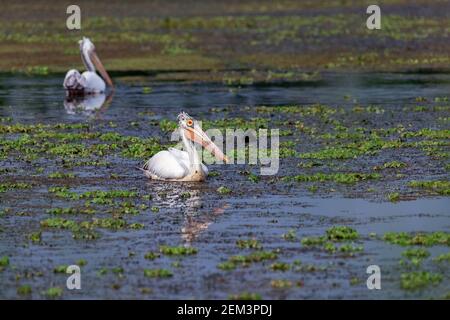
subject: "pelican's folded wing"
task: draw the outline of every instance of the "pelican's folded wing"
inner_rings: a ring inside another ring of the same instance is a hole
[[[77,70],[73,69],[68,71],[65,77],[63,84],[64,88],[68,90],[83,90],[86,86],[86,80]]]
[[[160,179],[180,179],[186,176],[189,172],[188,167],[186,167],[182,160],[169,151],[160,151],[147,161],[143,169]]]
[[[181,160],[186,167],[189,168],[190,164],[189,157],[188,153],[186,151],[182,151],[178,149],[173,148],[169,148],[168,151],[174,155],[177,159]],[[202,162],[201,166],[206,175],[208,174],[208,169]]]

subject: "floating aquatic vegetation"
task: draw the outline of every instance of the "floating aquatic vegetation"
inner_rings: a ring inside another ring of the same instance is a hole
[[[382,176],[380,174],[372,173],[373,174],[360,173],[356,173],[332,173],[328,174],[322,173],[317,173],[310,175],[304,175],[288,176],[281,179],[286,182],[294,181],[301,182],[326,182],[328,181],[345,184],[352,184],[360,181],[378,179]]]
[[[422,261],[430,255],[429,251],[428,251],[423,248],[410,248],[403,252],[402,251],[402,256],[406,257],[408,261],[401,260],[400,261],[400,265],[407,266],[408,266],[408,262],[412,265],[417,267],[421,265]]]
[[[430,257],[430,252],[423,248],[413,248],[409,249],[405,250],[407,251],[402,252],[402,256],[404,256],[408,258],[408,259],[417,258],[422,258],[420,259],[427,258],[429,255]]]
[[[231,300],[261,300],[262,298],[260,294],[256,293],[242,292],[244,293],[234,294],[229,296],[228,298]]]
[[[340,253],[351,257],[355,255],[355,253],[363,251],[363,246],[356,246],[349,242],[359,239],[359,235],[357,231],[351,227],[345,226],[334,226],[326,230],[326,235],[322,236],[312,237],[305,237],[301,239],[301,244],[306,247],[320,247],[327,252],[331,254]],[[341,242],[343,242],[340,246],[336,244]]]
[[[2,256],[0,259],[0,268],[3,268],[9,266],[10,261],[8,256]]]
[[[450,246],[450,233],[443,232],[421,233],[392,232],[384,233],[383,239],[387,242],[403,246],[421,245],[425,246],[444,245]]]
[[[61,288],[57,287],[52,287],[43,292],[43,296],[44,294],[47,298],[52,299],[58,298],[62,296],[63,291]]]
[[[81,267],[86,265],[87,263],[88,262],[84,259],[80,259],[76,261],[75,264]]]
[[[282,238],[288,241],[295,241],[297,239],[296,232],[294,229],[289,230],[287,233],[286,233],[282,235]]]
[[[282,289],[284,289],[289,288],[293,286],[293,284],[291,281],[282,279],[278,279],[274,280],[270,280],[272,281],[270,283],[273,288]]]
[[[66,273],[66,271],[68,267],[67,265],[60,265],[56,267],[53,270],[54,273]]]
[[[220,194],[228,194],[232,192],[231,189],[227,188],[229,187],[222,186],[218,188],[217,191]]]
[[[55,215],[67,215],[86,214],[91,215],[95,213],[95,210],[90,208],[52,208],[46,210],[47,213]]]
[[[270,269],[274,271],[288,271],[290,269],[290,265],[287,263],[279,262],[277,262],[270,265]]]
[[[153,206],[152,205],[151,210],[154,214],[155,213],[159,212],[160,208],[159,210],[159,207]]]
[[[439,181],[441,180],[433,181],[414,181],[416,180],[409,182],[408,186],[409,186],[413,188],[418,188],[427,190],[435,192],[442,195],[450,195],[450,181]]]
[[[407,166],[406,163],[398,161],[389,161],[391,162],[387,162],[382,165],[382,168],[402,168]]]
[[[226,262],[219,263],[217,266],[218,269],[229,271],[227,270],[232,270],[236,269],[237,265],[236,263],[230,261],[226,261]]]
[[[237,255],[229,257],[228,261],[221,263],[217,266],[219,269],[226,270],[232,270],[239,266],[244,266],[244,267],[248,266],[253,263],[263,262],[264,261],[277,259],[278,255],[274,252],[268,251],[257,251],[247,255]]]
[[[262,247],[261,243],[257,240],[255,239],[251,239],[243,240],[245,239],[240,239],[236,241],[236,243],[237,247],[243,249],[261,249]]]
[[[2,193],[6,192],[10,190],[21,189],[28,189],[32,187],[30,184],[26,183],[19,182],[17,183],[1,183],[0,186],[0,193]]]
[[[78,221],[56,217],[57,218],[52,218],[41,220],[40,224],[42,228],[50,228],[68,230],[72,231],[74,239],[82,239],[89,240],[98,238],[99,234],[95,232],[95,228],[100,228],[112,230],[135,229],[141,229],[145,226],[139,223],[135,223],[129,224],[125,220],[118,218],[94,218],[90,221]]]
[[[434,259],[433,257],[433,261],[439,263],[446,262],[450,262],[450,251],[449,253],[441,254],[437,256]]]
[[[401,288],[405,290],[417,290],[425,288],[431,285],[437,285],[442,282],[443,278],[441,274],[426,272],[427,271],[421,271],[419,272],[415,272],[405,273],[401,274]]]
[[[395,193],[390,193],[387,195],[387,199],[392,202],[397,202],[399,200],[400,196],[401,195],[397,192],[393,192]]]
[[[17,288],[17,294],[22,296],[26,296],[31,295],[32,291],[32,289],[30,285],[23,285]]]
[[[327,238],[331,241],[341,241],[356,240],[359,236],[358,232],[354,229],[350,227],[346,226],[334,226],[326,230]]]
[[[198,250],[195,248],[189,247],[175,246],[177,247],[164,246],[160,246],[160,252],[165,255],[173,256],[186,255],[190,255],[197,254]]]
[[[173,276],[173,273],[170,271],[166,269],[145,269],[144,271],[144,275],[145,277],[154,278],[168,278]]]
[[[41,242],[42,232],[40,231],[36,232],[34,232],[29,235],[29,239],[34,243],[39,243]]]

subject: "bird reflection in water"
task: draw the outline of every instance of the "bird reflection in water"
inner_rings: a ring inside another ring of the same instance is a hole
[[[81,114],[87,117],[96,118],[100,118],[103,113],[108,109],[113,99],[114,93],[110,92],[107,96],[103,93],[84,95],[77,95],[67,94],[64,102],[64,106],[67,113],[72,115],[75,114]]]
[[[208,185],[200,183],[183,183],[173,182],[169,183],[150,181],[148,184],[156,194],[161,195],[162,205],[171,208],[177,208],[182,210],[183,216],[183,222],[180,231],[181,239],[187,244],[192,243],[215,222],[217,218],[221,216],[225,211],[229,207],[227,203],[219,203],[215,200],[207,201],[206,195],[208,191]],[[189,197],[185,196],[189,192]]]
[[[185,219],[183,227],[181,229],[181,237],[186,243],[190,243],[194,241],[202,232],[207,230],[212,223],[221,215],[223,214],[228,207],[228,204],[224,203],[222,205],[212,208],[201,214],[199,214],[196,212],[191,213],[187,212],[185,215]],[[198,200],[194,200],[194,202]]]

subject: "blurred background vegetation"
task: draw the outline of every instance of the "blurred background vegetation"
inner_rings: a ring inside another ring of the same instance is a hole
[[[66,30],[66,8],[73,2],[59,1],[28,1],[2,1],[0,13],[0,71],[42,74],[67,71],[70,67],[82,68],[77,40],[86,35],[94,41],[99,55],[108,70],[113,72],[161,72],[161,79],[244,81],[260,77],[269,80],[297,77],[299,69],[304,76],[322,70],[431,71],[446,71],[449,65],[450,1],[422,1],[390,0],[378,2],[382,12],[382,30],[370,30],[366,29],[366,7],[374,1],[331,0],[283,1],[252,0],[248,1],[224,0],[218,1],[164,0],[148,1],[139,0],[129,1],[76,1],[82,12],[82,29],[78,31]],[[248,78],[242,75],[250,72],[252,76]]]

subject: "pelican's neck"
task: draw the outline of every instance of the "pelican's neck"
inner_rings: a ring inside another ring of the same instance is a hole
[[[196,148],[195,147],[194,143],[188,140],[184,133],[184,129],[180,129],[183,143],[184,147],[188,154],[190,166],[191,173],[196,172],[201,172],[202,168],[200,159]]]
[[[83,49],[81,53],[81,57],[84,64],[87,70],[92,72],[96,72],[96,70],[94,64],[93,64],[88,51]]]

